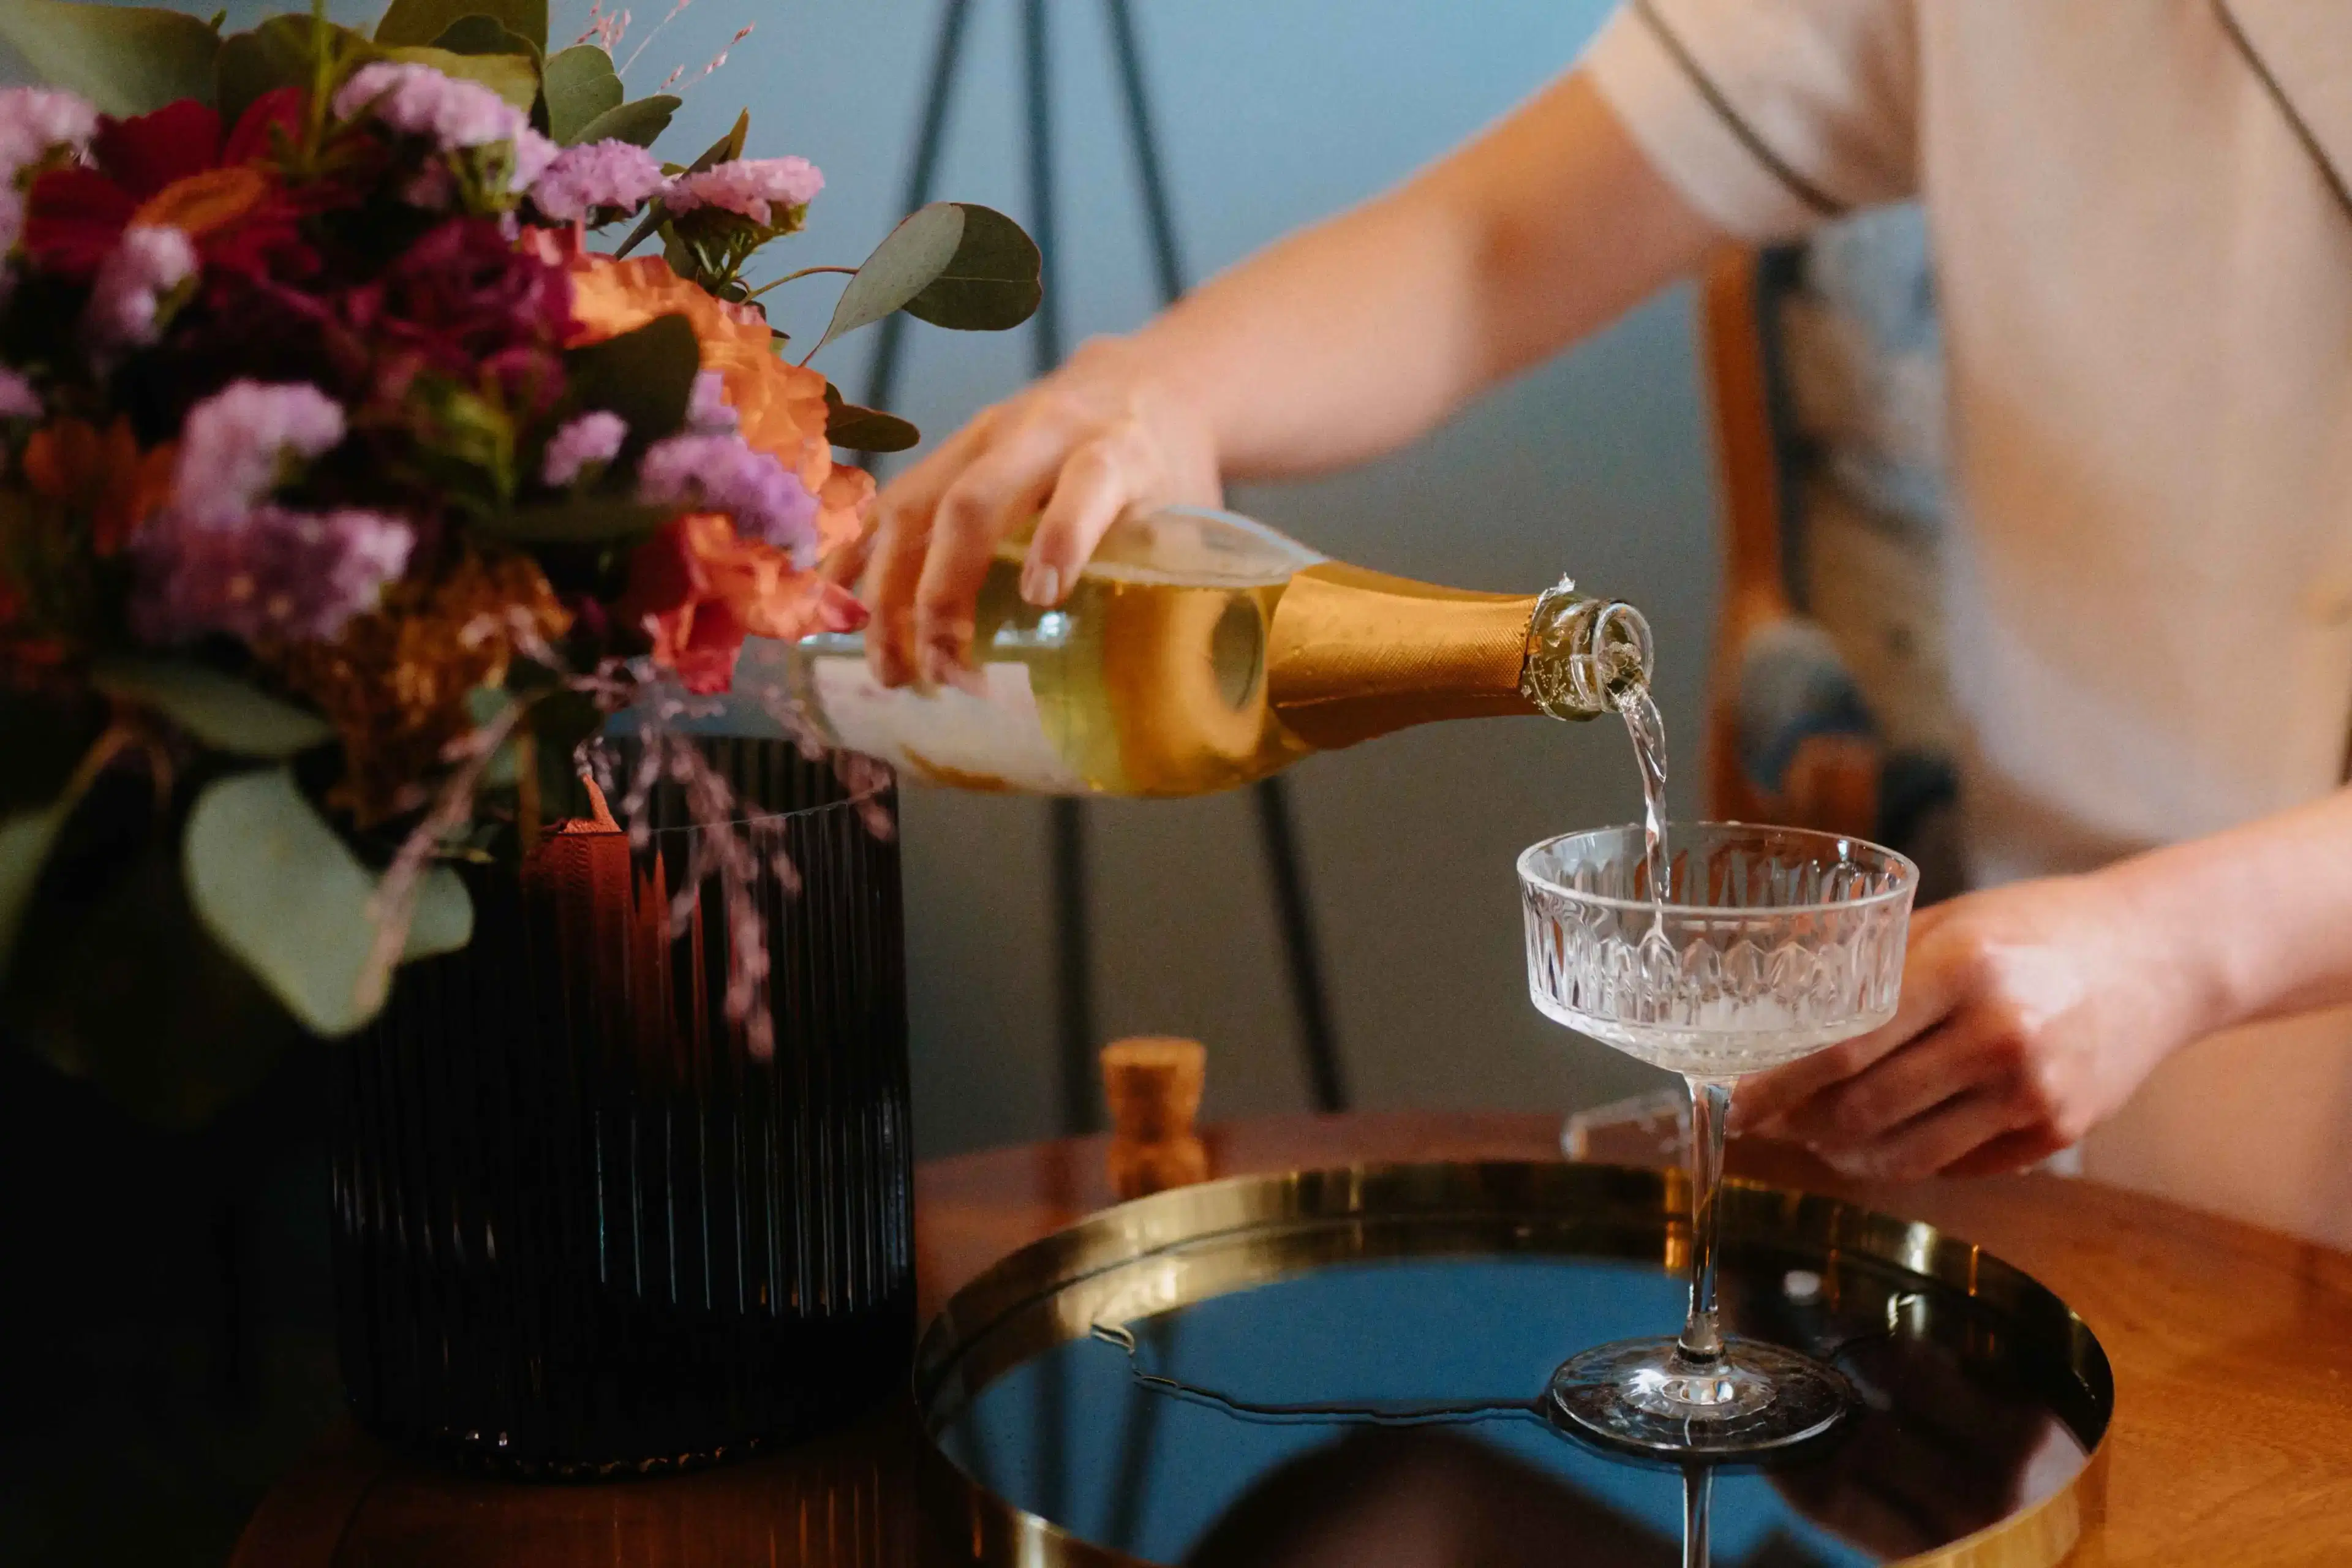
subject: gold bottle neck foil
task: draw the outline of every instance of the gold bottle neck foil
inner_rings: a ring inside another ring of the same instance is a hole
[[[1285,588],[1270,622],[1267,653],[1267,697],[1287,728],[1301,741],[1321,749],[1338,749],[1418,723],[1440,720],[1535,713],[1539,710],[1520,689],[1537,597],[1472,593],[1392,576],[1327,561],[1300,571]]]

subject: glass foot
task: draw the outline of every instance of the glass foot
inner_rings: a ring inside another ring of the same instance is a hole
[[[1548,1410],[1557,1424],[1605,1445],[1657,1456],[1731,1458],[1783,1450],[1827,1433],[1856,1401],[1852,1386],[1838,1371],[1794,1351],[1752,1340],[1727,1337],[1721,1358],[1703,1365],[1685,1362],[1674,1337],[1614,1342],[1580,1352],[1557,1369],[1548,1388]]]

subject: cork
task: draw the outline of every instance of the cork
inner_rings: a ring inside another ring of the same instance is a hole
[[[1107,1156],[1110,1184],[1121,1201],[1207,1179],[1207,1151],[1193,1131],[1204,1085],[1205,1052],[1199,1041],[1175,1037],[1134,1037],[1115,1041],[1102,1048],[1099,1058],[1113,1132]]]
[[[1120,1136],[1148,1142],[1192,1131],[1205,1084],[1205,1049],[1199,1041],[1177,1037],[1130,1037],[1104,1046],[1099,1055],[1105,1092],[1114,1131]]]

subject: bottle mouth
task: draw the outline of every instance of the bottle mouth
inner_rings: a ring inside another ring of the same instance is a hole
[[[1618,709],[1623,697],[1647,688],[1654,668],[1654,641],[1644,616],[1630,604],[1580,595],[1566,579],[1539,596],[1529,624],[1521,689],[1542,712],[1560,719],[1584,719]]]

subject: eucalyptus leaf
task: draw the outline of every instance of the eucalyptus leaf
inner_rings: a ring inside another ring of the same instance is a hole
[[[268,695],[229,675],[188,661],[122,660],[102,663],[93,671],[93,683],[108,695],[154,709],[208,746],[238,755],[280,760],[334,738],[332,729],[322,717]]]
[[[0,0],[0,35],[21,54],[35,79],[80,93],[106,113],[126,116],[148,112],[185,97],[211,103],[215,97],[215,57],[223,43],[215,30],[195,16],[163,8],[67,3],[63,0]]]
[[[581,44],[562,50],[547,59],[542,72],[542,90],[548,116],[550,136],[561,145],[574,145],[584,140],[581,132],[603,115],[623,105],[625,92],[607,51],[593,44]]]
[[[433,47],[461,56],[516,55],[538,61],[540,50],[530,40],[513,31],[496,17],[477,13],[460,18],[430,42]]]
[[[535,52],[544,52],[548,30],[547,0],[394,0],[374,29],[374,41],[386,47],[430,46],[453,25],[472,15],[488,15],[530,43]]]
[[[677,433],[684,425],[696,374],[700,367],[700,346],[686,316],[672,312],[628,332],[566,352],[566,384],[585,407],[609,409],[625,420],[631,441],[640,446]]]
[[[192,906],[213,938],[250,969],[300,1023],[320,1035],[342,1036],[369,1021],[384,1001],[384,976],[368,976],[377,931],[369,911],[378,882],[301,793],[289,772],[282,767],[235,774],[207,785],[190,814],[183,842],[183,867]],[[455,949],[470,938],[471,903],[453,872],[436,867],[424,879],[402,956],[415,957]]]
[[[422,878],[401,956],[402,963],[462,950],[472,940],[474,915],[471,899],[457,872],[447,867],[433,867]]]
[[[62,797],[46,806],[0,816],[0,975],[5,975],[19,928],[50,851],[75,802]]]
[[[828,400],[826,439],[831,445],[851,450],[873,453],[907,451],[920,442],[919,430],[907,420],[881,411]]]
[[[1013,220],[989,207],[958,203],[965,220],[956,252],[942,273],[903,306],[908,313],[930,323],[955,330],[998,331],[1019,325],[1034,312],[1042,298],[1041,255],[1034,240]]]
[[[623,141],[640,147],[650,147],[667,128],[682,100],[673,94],[659,93],[622,103],[595,116],[579,130],[576,140],[582,144],[608,140]]]
[[[824,332],[811,352],[812,356],[834,340],[886,317],[907,305],[947,272],[957,257],[966,228],[965,211],[958,203],[930,203],[902,220],[866,258],[841,294]]]
[[[250,31],[222,39],[215,63],[217,104],[225,119],[233,122],[256,98],[283,87],[310,87],[313,74],[315,20],[307,15],[282,15],[268,19]],[[326,23],[339,69],[379,57],[381,52],[360,34]]]
[[[383,56],[392,60],[429,66],[449,76],[472,80],[490,89],[510,105],[528,113],[539,97],[539,68],[534,58],[527,54],[464,55],[432,47],[398,47],[383,49]]]

